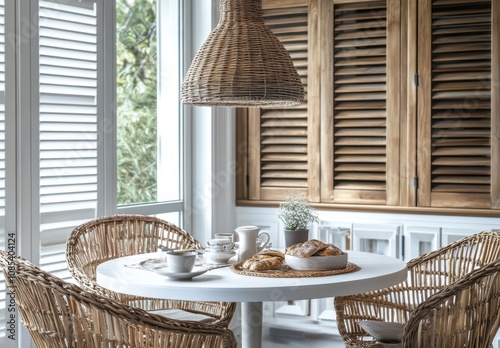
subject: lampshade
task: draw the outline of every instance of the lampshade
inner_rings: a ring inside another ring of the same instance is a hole
[[[304,88],[290,55],[264,22],[262,14],[262,0],[220,0],[220,19],[218,25],[211,33],[194,58],[182,84],[181,93],[181,102],[199,105],[210,106],[257,107],[290,106],[300,104],[304,99]]]

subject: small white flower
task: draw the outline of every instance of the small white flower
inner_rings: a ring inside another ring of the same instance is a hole
[[[284,202],[280,203],[279,210],[277,214],[278,218],[284,223],[286,230],[298,230],[307,228],[308,223],[315,221],[318,221],[318,215],[314,208],[312,208],[306,200],[304,194],[297,192],[289,194]]]

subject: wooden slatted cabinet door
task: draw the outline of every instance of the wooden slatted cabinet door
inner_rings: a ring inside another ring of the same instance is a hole
[[[399,168],[400,156],[399,130],[400,126],[401,54],[401,5],[399,0],[351,0],[322,0],[321,5],[320,30],[322,51],[321,55],[322,73],[321,100],[321,198],[323,202],[346,204],[381,205],[398,205],[400,201],[400,172]]]
[[[306,93],[306,101],[299,106],[282,108],[252,108],[248,110],[248,196],[250,200],[283,200],[289,192],[297,190],[303,192],[311,201],[319,201],[319,135],[313,135],[319,133],[318,115],[314,120],[314,112],[311,108],[318,106],[317,93],[319,82],[319,73],[315,73],[310,64],[314,59],[313,37],[317,37],[317,22],[314,18],[317,1],[299,0],[263,0],[263,12],[265,22],[289,52],[303,82]],[[318,75],[313,79],[312,74]]]
[[[497,1],[487,0],[419,0],[418,74],[420,83],[418,90],[418,173],[419,179],[418,206],[462,208],[500,209],[500,159],[499,145],[500,139],[499,82],[499,16],[500,6]]]

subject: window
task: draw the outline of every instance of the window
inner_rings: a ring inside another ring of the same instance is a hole
[[[124,206],[137,204],[176,201],[182,198],[181,181],[181,136],[180,131],[181,119],[178,96],[180,55],[178,46],[179,38],[179,20],[171,20],[179,14],[179,4],[174,1],[140,0],[118,0],[116,4],[117,14],[117,111],[118,128],[117,175],[118,206]]]
[[[117,183],[118,205],[157,202],[157,161],[158,155],[157,138],[157,117],[158,111],[157,84],[157,72],[158,68],[157,55],[157,5],[155,0],[130,1],[126,0],[118,0],[116,4],[117,32],[116,38],[117,46],[117,160],[118,178]]]
[[[141,49],[140,60],[151,65],[148,77],[151,91],[140,107],[130,98],[121,104],[117,113],[114,102],[123,86],[116,89],[116,78],[131,78],[130,72],[139,73],[137,69],[131,69],[128,74],[116,69],[126,53],[116,59],[114,45],[115,22],[108,19],[124,20],[110,0],[43,0],[17,3],[21,18],[34,18],[29,22],[15,26],[14,3],[0,0],[0,249],[6,249],[6,231],[17,231],[17,252],[56,276],[69,279],[65,258],[66,238],[75,226],[99,216],[120,213],[134,213],[157,216],[182,226],[184,217],[183,186],[183,133],[178,96],[181,54],[180,23],[180,1],[134,0],[118,0],[115,6],[127,5],[140,14],[144,6],[148,5],[152,16],[141,16],[144,31],[151,31],[150,40]],[[117,155],[126,145],[135,151],[129,158],[136,159],[139,151],[145,151],[151,165],[142,173],[133,173],[140,179],[135,186],[139,189],[146,174],[151,176],[150,185],[144,190],[148,195],[135,199],[117,199]],[[30,337],[22,336],[13,341],[6,337],[6,287],[0,275],[0,347],[26,347]],[[127,113],[140,116],[141,122],[126,127],[129,132],[151,131],[152,136],[144,142],[134,135],[117,147],[117,136],[122,140],[122,133],[117,133],[116,120]],[[5,51],[12,47],[10,63],[17,62],[18,70],[6,66]],[[18,88],[6,89],[6,70],[11,83],[19,83]],[[4,32],[17,33],[10,38],[12,45],[5,45]],[[17,43],[21,47],[18,57],[13,53]],[[20,324],[16,325],[16,335],[21,336]],[[135,33],[145,33],[134,26]],[[6,7],[12,15],[5,16]],[[151,54],[145,61],[143,53]]]

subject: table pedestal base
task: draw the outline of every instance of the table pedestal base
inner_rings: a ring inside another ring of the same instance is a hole
[[[262,302],[242,302],[242,348],[260,348],[262,344],[262,312],[263,306]]]

